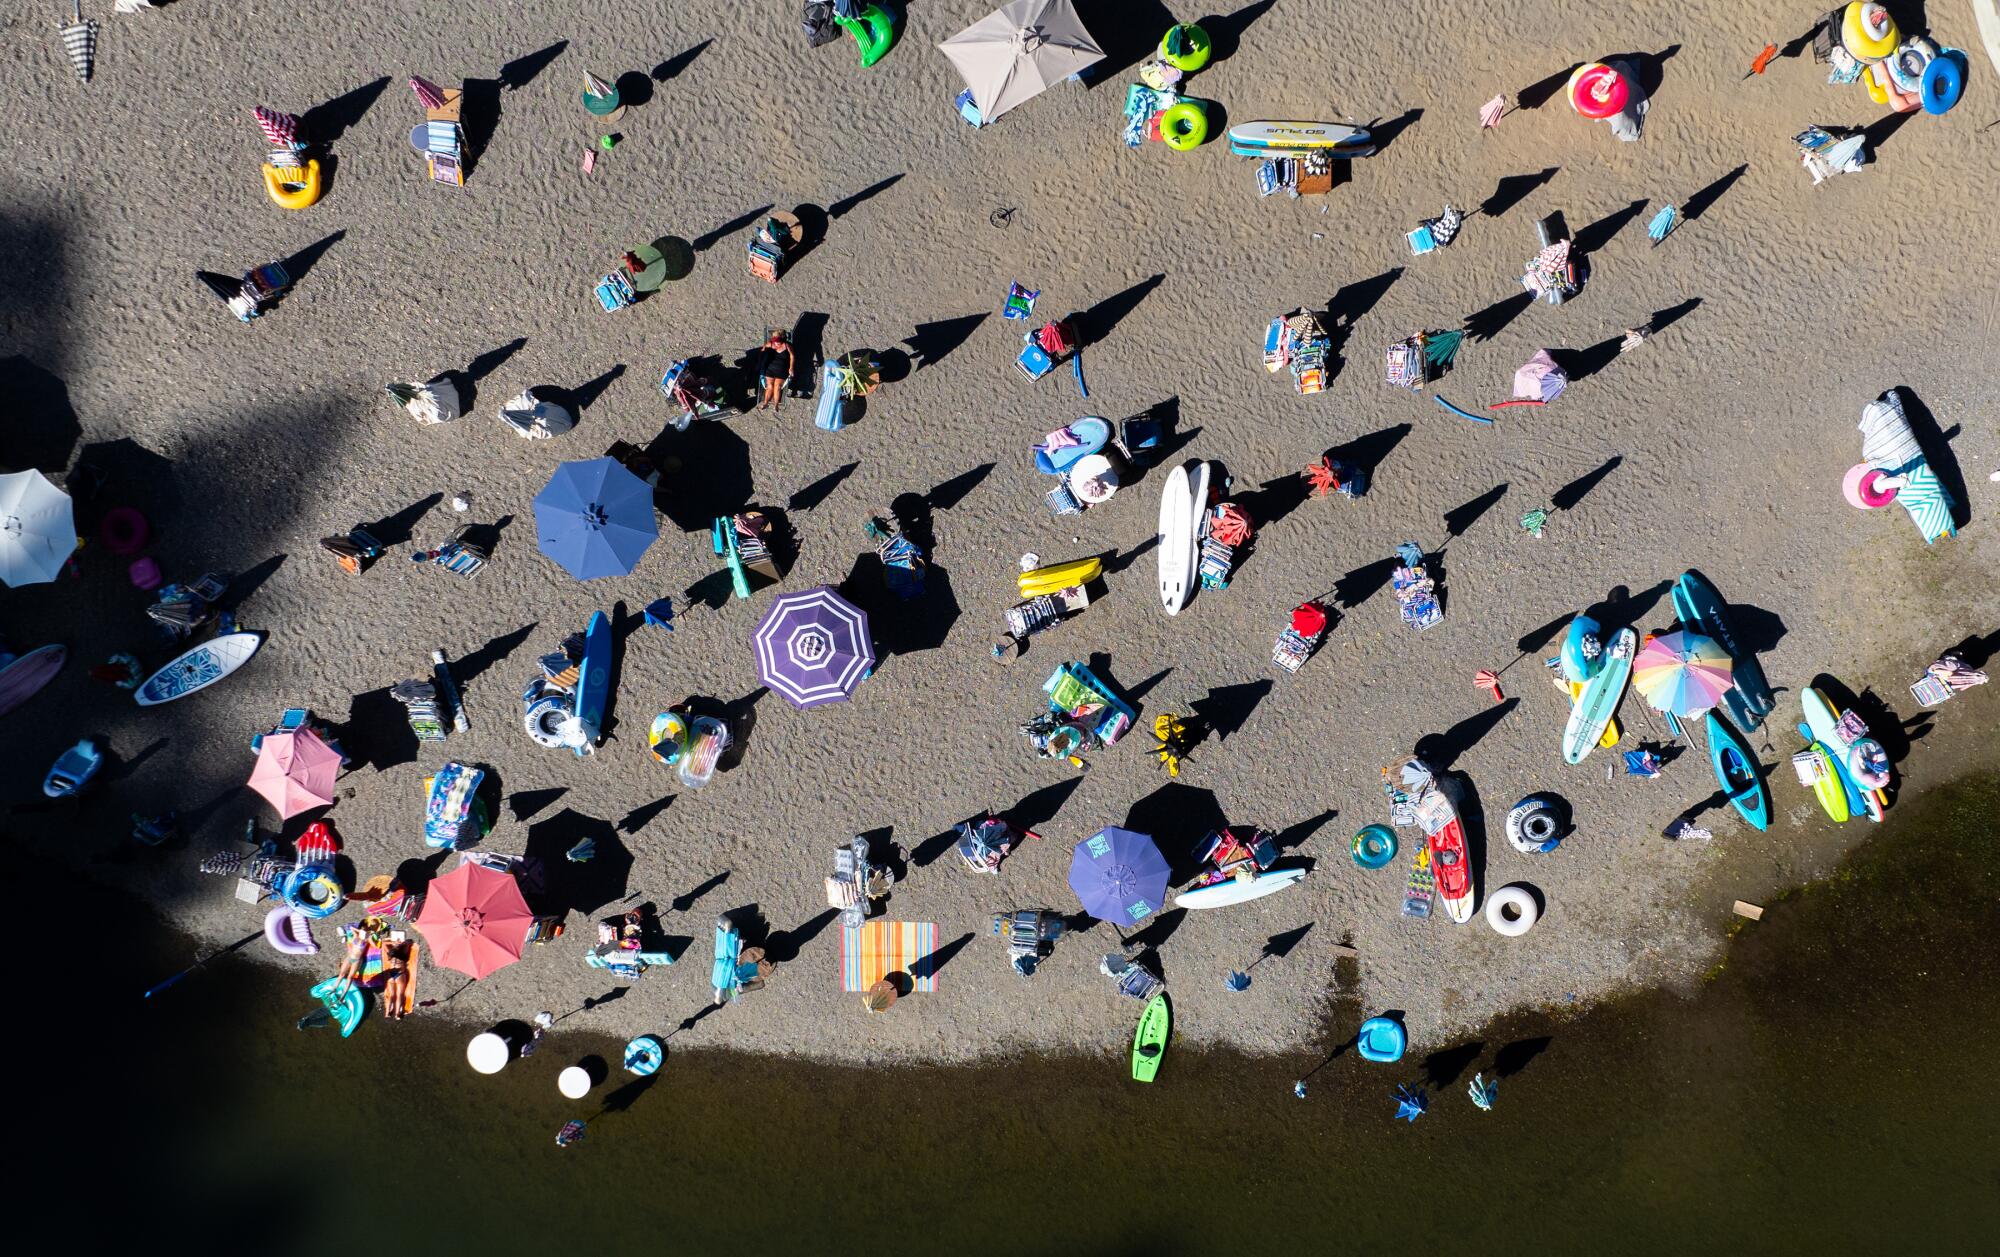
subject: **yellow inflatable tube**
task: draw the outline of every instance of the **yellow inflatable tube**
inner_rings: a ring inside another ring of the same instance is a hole
[[[289,210],[300,210],[312,206],[320,199],[322,188],[320,163],[315,159],[308,159],[302,167],[279,168],[267,163],[262,168],[267,194],[274,203]]]
[[[1093,557],[1087,559],[1047,566],[1019,574],[1017,578],[1017,589],[1021,596],[1028,597],[1057,592],[1065,588],[1085,584],[1098,579],[1102,570],[1101,558]]]

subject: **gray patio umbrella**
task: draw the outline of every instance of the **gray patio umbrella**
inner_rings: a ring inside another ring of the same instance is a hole
[[[1060,81],[1103,59],[1104,53],[1077,14],[1070,0],[1014,0],[938,46],[960,71],[984,120],[989,122]]]

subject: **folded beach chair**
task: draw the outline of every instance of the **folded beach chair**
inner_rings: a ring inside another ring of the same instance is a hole
[[[815,413],[815,426],[822,430],[837,431],[845,426],[845,399],[840,363],[836,360],[829,360],[823,364],[820,376],[819,391]]]
[[[629,276],[622,270],[601,276],[594,290],[594,294],[604,312],[612,312],[636,303],[637,295]]]

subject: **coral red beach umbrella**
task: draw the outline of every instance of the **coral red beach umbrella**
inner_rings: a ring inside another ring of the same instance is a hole
[[[462,863],[457,869],[431,883],[415,924],[425,937],[434,963],[480,979],[520,959],[533,918],[513,876],[471,863]]]
[[[284,819],[332,803],[335,780],[341,765],[341,756],[308,728],[291,732],[266,735],[262,740],[257,763],[247,784],[270,802]]]
[[[295,146],[299,121],[296,116],[259,106],[253,111],[257,123],[267,140],[274,148],[289,149]]]

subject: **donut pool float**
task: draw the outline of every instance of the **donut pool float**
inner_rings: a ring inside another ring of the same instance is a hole
[[[1878,509],[1896,500],[1897,490],[1894,486],[1885,488],[1880,484],[1885,474],[1879,469],[1863,462],[1850,468],[1843,480],[1843,495],[1849,504],[1859,509]]]
[[[1960,63],[1958,50],[1946,50],[1931,58],[1925,66],[1917,94],[1923,109],[1928,113],[1938,115],[1946,113],[1958,103],[1963,91],[1965,67]]]
[[[1361,867],[1369,869],[1382,868],[1396,856],[1398,845],[1394,831],[1380,824],[1371,824],[1358,831],[1353,838],[1351,851],[1354,862]]]
[[[1858,60],[1865,62],[1878,62],[1890,56],[1900,42],[1900,34],[1894,21],[1882,4],[1855,0],[1847,6],[1842,19],[1841,38],[1845,49]]]
[[[317,863],[300,866],[293,870],[282,885],[281,898],[289,909],[310,920],[317,920],[330,916],[341,908],[345,900],[344,891],[330,864]]]
[[[111,553],[121,556],[133,555],[143,548],[149,536],[149,526],[143,514],[131,507],[115,507],[106,513],[99,527],[100,540]]]
[[[1624,76],[1602,63],[1586,63],[1572,74],[1568,87],[1570,103],[1577,112],[1592,119],[1608,118],[1624,111],[1629,99],[1629,88]]]
[[[1171,27],[1160,42],[1159,58],[1184,74],[1196,73],[1209,62],[1212,52],[1212,44],[1210,38],[1199,24],[1187,23]]]
[[[1161,138],[1168,147],[1177,151],[1191,151],[1202,145],[1208,137],[1208,120],[1203,106],[1191,100],[1182,100],[1163,111],[1159,119]]]
[[[1533,896],[1525,887],[1517,884],[1504,887],[1490,895],[1485,910],[1486,920],[1493,930],[1504,937],[1519,937],[1527,933],[1538,921],[1539,909]]]
[[[1849,752],[1848,767],[1857,784],[1868,790],[1883,789],[1891,783],[1890,764],[1885,748],[1874,738],[1863,738],[1854,742]]]
[[[1925,39],[1913,39],[1901,45],[1883,64],[1896,88],[1906,94],[1915,95],[1919,92],[1924,71],[1936,55],[1936,48]]]

